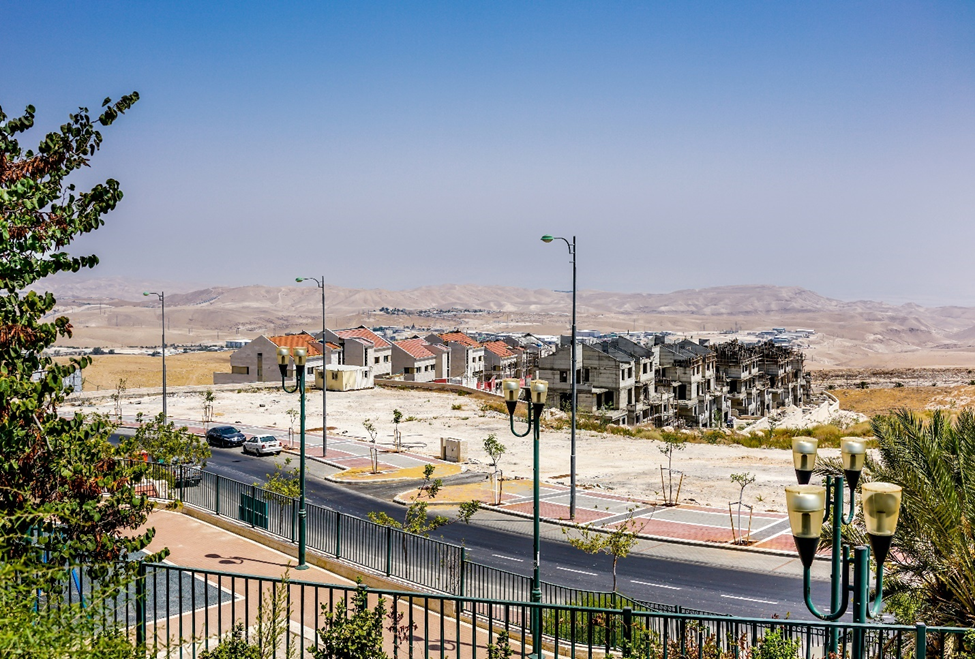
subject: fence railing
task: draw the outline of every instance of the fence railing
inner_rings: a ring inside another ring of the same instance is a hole
[[[406,532],[306,502],[306,544],[308,548],[380,574],[442,593],[478,598],[511,601],[528,601],[531,590],[531,577],[481,564],[468,559],[466,550],[458,545]],[[195,472],[199,480],[186,476],[192,467],[149,463],[147,477],[151,495],[164,499],[180,499],[183,503],[264,531],[292,542],[297,541],[298,505],[297,500],[209,472]],[[683,610],[678,606],[636,600],[617,593],[588,591],[542,582],[542,595],[544,603],[583,606],[629,607],[640,610],[696,613],[706,615],[707,611]]]
[[[818,658],[826,656],[826,639],[836,633],[838,659],[912,659],[966,657],[974,649],[963,628],[871,625],[728,617],[641,610],[616,606],[583,606],[429,594],[370,588],[366,591],[371,609],[383,598],[387,613],[381,622],[383,648],[390,657],[458,659],[488,657],[489,646],[499,644],[501,631],[507,634],[515,658],[544,650],[545,656],[568,657],[642,657],[648,659],[742,659],[756,655],[754,648],[773,641],[779,652],[762,652],[761,656]],[[276,647],[263,649],[261,657],[286,656],[290,647],[302,658],[322,646],[320,631],[341,601],[350,609],[356,588],[302,581],[179,567],[166,564],[144,564],[136,581],[114,601],[115,610],[104,613],[106,621],[128,628],[153,657],[196,657],[201,650],[212,649],[240,622],[246,630],[245,638],[258,643],[257,628],[266,629],[271,617],[267,596],[278,594],[284,602],[284,633]],[[529,622],[536,611],[541,619],[541,637],[531,639]],[[850,656],[856,635],[862,636],[864,651],[860,658]],[[794,643],[784,653],[782,640]]]

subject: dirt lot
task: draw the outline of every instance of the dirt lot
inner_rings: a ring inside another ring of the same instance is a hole
[[[124,378],[128,388],[156,387],[161,386],[161,358],[144,355],[97,355],[90,366],[84,370],[84,391],[114,389],[120,378]],[[224,352],[199,352],[171,355],[167,354],[166,362],[167,372],[167,382],[168,386],[199,385],[213,384],[213,371],[229,371],[229,361],[230,351]],[[68,358],[57,358],[59,362],[66,363]]]
[[[895,409],[905,408],[920,412],[941,408],[956,410],[975,405],[975,386],[961,385],[959,386],[925,386],[917,387],[907,386],[892,388],[837,389],[830,392],[839,399],[842,409],[863,413],[868,416],[883,414]]]

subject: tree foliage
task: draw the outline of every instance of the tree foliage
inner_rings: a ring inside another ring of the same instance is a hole
[[[424,478],[423,483],[414,495],[404,517],[402,523],[384,512],[371,512],[368,516],[371,521],[381,525],[401,529],[409,533],[427,537],[433,531],[454,521],[443,515],[437,515],[431,518],[428,513],[428,502],[436,498],[443,484],[442,479],[431,479],[436,467],[432,464],[426,464],[424,468]],[[469,523],[471,518],[480,508],[480,501],[471,501],[460,504],[457,520]],[[406,545],[404,537],[404,551]],[[425,496],[426,500],[421,499]]]
[[[99,260],[94,256],[73,256],[66,250],[73,240],[98,228],[123,197],[118,182],[110,179],[85,191],[77,190],[69,175],[86,166],[103,141],[99,128],[109,126],[139,99],[135,92],[114,103],[106,98],[96,119],[83,107],[33,149],[21,147],[20,136],[34,126],[35,109],[30,105],[21,117],[9,117],[0,108],[0,435],[4,445],[0,461],[0,556],[4,556],[0,592],[14,595],[0,600],[4,644],[19,633],[23,648],[42,657],[62,646],[44,639],[59,632],[56,625],[69,624],[70,608],[38,616],[37,624],[17,624],[11,620],[24,613],[23,604],[36,602],[17,588],[33,592],[59,592],[70,576],[69,566],[82,565],[109,591],[126,580],[134,568],[116,567],[117,562],[146,547],[154,535],[151,529],[134,535],[153,505],[133,488],[146,469],[121,462],[107,439],[113,427],[104,417],[62,417],[57,413],[67,395],[64,378],[90,364],[89,356],[58,365],[46,352],[59,338],[72,336],[72,327],[67,317],[48,318],[57,303],[53,294],[24,290],[48,276],[93,267]],[[71,640],[92,650],[106,642],[92,635],[95,631],[78,620]],[[101,656],[122,656],[109,649]],[[110,639],[110,631],[102,629],[100,635]]]
[[[254,483],[257,485],[270,492],[291,498],[298,498],[300,495],[300,472],[298,467],[288,469],[293,459],[286,457],[283,464],[275,464],[275,471],[266,475],[266,479],[265,483]]]
[[[606,553],[612,558],[613,593],[617,591],[617,568],[619,560],[626,558],[637,541],[636,531],[639,524],[633,519],[634,508],[629,508],[627,517],[614,528],[607,532],[595,529],[591,523],[578,527],[578,537],[572,537],[566,527],[561,528],[571,546],[590,554]]]
[[[336,605],[334,611],[328,611],[324,604],[322,609],[323,625],[318,631],[320,646],[310,651],[316,659],[389,659],[383,648],[383,623],[386,616],[386,598],[379,598],[375,608],[369,608],[368,591],[360,585],[353,594],[351,609],[347,604],[345,599],[340,599]]]
[[[148,419],[141,413],[136,416],[137,428],[134,436],[122,440],[120,447],[125,454],[132,455],[144,451],[152,461],[168,464],[191,464],[204,466],[211,453],[209,446],[203,438],[190,432],[184,425],[178,427],[161,413]]]

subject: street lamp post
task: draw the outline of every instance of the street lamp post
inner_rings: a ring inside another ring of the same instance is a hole
[[[876,482],[864,483],[861,488],[861,503],[870,546],[854,547],[854,558],[850,560],[850,547],[841,542],[842,525],[852,523],[855,515],[855,493],[864,464],[866,445],[863,439],[845,437],[840,445],[845,476],[826,476],[825,486],[808,484],[816,461],[818,440],[806,437],[793,438],[794,463],[799,484],[786,487],[786,499],[792,533],[804,570],[804,600],[809,611],[820,620],[835,621],[844,616],[849,608],[851,591],[853,623],[864,623],[881,612],[883,597],[883,566],[889,551],[898,520],[901,498],[901,487],[890,483]],[[823,524],[831,520],[832,542],[831,600],[828,612],[820,612],[811,599],[811,565],[819,545]],[[855,628],[851,656],[856,659],[863,657],[864,639],[862,628]],[[871,547],[876,560],[875,594],[872,602],[869,596],[869,563]],[[830,633],[827,651],[835,654],[837,646],[837,634],[834,628]],[[848,512],[844,514],[844,484],[848,485],[850,500]]]
[[[165,357],[166,355],[166,349],[165,330],[166,326],[165,317],[165,296],[164,292],[144,292],[143,296],[155,295],[161,302],[162,327],[162,412],[164,422],[167,418],[167,388],[166,365]]]
[[[321,339],[322,349],[322,403],[323,407],[322,418],[322,457],[327,457],[327,416],[326,407],[327,371],[326,367],[327,361],[326,338],[326,308],[324,278],[323,274],[321,279],[310,277],[297,277],[296,282],[300,283],[304,281],[314,281],[321,290],[322,304],[322,335]]]
[[[577,403],[577,363],[576,346],[577,340],[576,307],[576,239],[573,235],[571,243],[565,237],[554,237],[550,235],[544,235],[541,240],[546,243],[550,243],[557,239],[566,242],[571,258],[572,268],[572,309],[571,332],[571,415],[570,454],[570,498],[569,513],[570,519],[575,519],[576,507],[576,435],[577,423],[576,419]]]
[[[526,437],[529,433],[533,433],[533,453],[534,457],[533,476],[533,569],[531,599],[533,603],[541,603],[540,572],[540,517],[539,510],[540,488],[539,462],[540,442],[540,420],[547,396],[548,384],[545,380],[533,380],[526,394],[528,411],[527,416],[528,428],[522,433],[516,432],[514,424],[514,416],[521,390],[518,379],[508,378],[501,382],[509,417],[511,433],[518,437]],[[531,628],[534,657],[541,657],[541,608],[536,606],[532,608]]]
[[[308,569],[305,559],[306,549],[306,518],[305,495],[305,467],[306,463],[305,440],[306,417],[305,412],[305,367],[307,359],[306,349],[301,347],[290,349],[286,347],[279,347],[277,352],[278,363],[281,374],[282,388],[286,393],[299,393],[300,401],[300,459],[299,476],[300,484],[298,522],[298,564],[295,569],[302,570]],[[295,385],[289,389],[286,384],[288,361],[293,356],[295,370]]]

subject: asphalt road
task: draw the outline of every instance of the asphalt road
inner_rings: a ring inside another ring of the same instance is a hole
[[[687,553],[693,560],[671,560],[634,552],[618,564],[618,591],[638,599],[742,616],[769,617],[776,614],[797,619],[812,619],[802,600],[801,573],[792,577],[770,572],[772,566],[782,564],[783,558],[768,556],[769,569],[737,569],[707,563],[707,551],[723,551],[687,547]],[[526,576],[531,574],[531,520],[506,516],[502,519],[492,513],[479,513],[471,524],[455,523],[437,530],[444,539],[468,547],[470,560]],[[541,547],[542,580],[585,590],[610,590],[612,585],[612,562],[610,556],[585,554],[563,541],[545,538]],[[329,467],[316,463],[309,463],[306,493],[308,501],[363,518],[370,512],[382,511],[397,518],[403,517],[404,508],[389,501],[388,486],[352,486],[333,484],[321,478]],[[263,480],[281,458],[247,456],[238,449],[215,448],[205,470],[247,483]],[[814,599],[821,604],[828,604],[828,585],[821,581],[814,581]],[[409,489],[401,484],[396,489]]]

